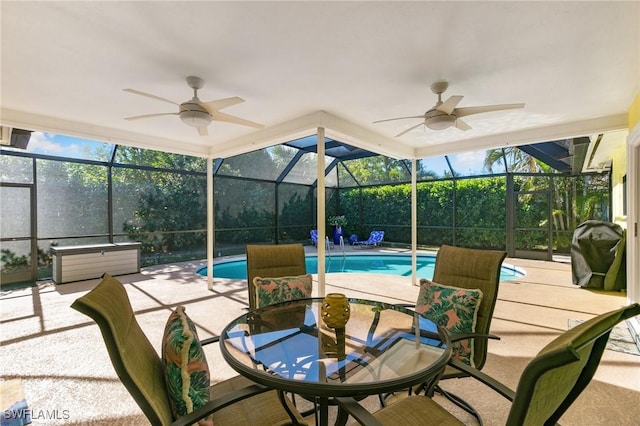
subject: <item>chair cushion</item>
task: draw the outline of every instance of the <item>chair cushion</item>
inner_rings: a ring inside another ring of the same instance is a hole
[[[162,358],[165,370],[165,381],[173,413],[175,419],[179,418],[198,409],[210,400],[210,391],[209,370],[204,352],[198,338],[195,326],[186,313],[184,306],[178,306],[170,315],[165,327],[162,343]],[[211,420],[205,419],[198,422],[198,426],[213,425]]]
[[[468,289],[442,285],[433,282],[427,279],[420,279],[420,289],[416,306],[416,311],[449,331],[450,335],[475,332],[478,310],[483,295],[480,289]],[[474,366],[473,357],[473,339],[467,339],[452,343],[452,359]]]
[[[261,307],[272,304],[287,301],[312,297],[312,277],[309,273],[304,275],[269,278],[255,277],[253,281],[256,293],[256,303],[257,307]]]

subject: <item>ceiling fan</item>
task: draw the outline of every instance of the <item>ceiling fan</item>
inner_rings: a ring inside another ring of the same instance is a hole
[[[188,125],[196,128],[201,136],[208,136],[207,126],[213,121],[219,121],[243,125],[258,128],[263,128],[263,125],[244,119],[220,112],[221,109],[240,103],[244,102],[244,99],[237,97],[233,97],[205,102],[200,101],[197,95],[197,90],[204,86],[204,80],[198,77],[190,76],[186,78],[187,85],[193,89],[193,98],[180,104],[179,103],[157,96],[132,89],[123,89],[124,91],[162,101],[166,102],[179,106],[179,112],[149,114],[124,118],[127,120],[135,120],[168,115],[178,115],[183,122]]]
[[[431,85],[431,91],[439,96],[436,105],[421,115],[394,118],[375,121],[372,123],[377,123],[396,120],[422,118],[422,122],[403,131],[395,136],[398,137],[420,126],[424,125],[433,130],[442,130],[453,126],[464,131],[472,128],[460,118],[474,114],[503,110],[523,108],[525,103],[493,105],[456,108],[456,105],[462,100],[463,96],[452,96],[443,102],[440,95],[445,92],[448,87],[448,82],[437,82]]]

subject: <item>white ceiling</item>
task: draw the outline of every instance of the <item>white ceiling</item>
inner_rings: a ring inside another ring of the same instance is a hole
[[[627,128],[627,110],[640,90],[640,2],[168,2],[164,1],[112,2],[17,2],[1,1],[1,123],[6,126],[59,133],[195,155],[219,157],[237,154],[315,133],[318,126],[325,127],[328,136],[400,159],[581,136]],[[204,138],[173,115],[129,122],[123,117],[173,111],[172,105],[122,91],[129,87],[179,102],[192,98],[184,79],[189,75],[201,76],[207,83],[198,95],[205,101],[240,95],[247,102],[227,108],[224,112],[264,124],[264,129],[214,122]],[[525,109],[473,115],[464,119],[473,129],[465,132],[452,128],[442,131],[418,129],[398,138],[393,136],[419,120],[406,120],[372,124],[374,120],[425,113],[438,100],[428,87],[439,79],[450,82],[446,95],[465,95],[458,107],[525,102]]]

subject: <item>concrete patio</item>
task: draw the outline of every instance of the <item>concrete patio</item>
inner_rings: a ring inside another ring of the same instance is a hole
[[[88,318],[68,307],[72,302],[94,286],[98,279],[55,286],[51,281],[38,282],[37,287],[3,292],[1,302],[2,345],[0,349],[1,379],[4,383],[21,383],[24,395],[34,413],[43,413],[43,418],[34,418],[33,424],[147,424],[146,420],[114,372],[97,326]],[[520,372],[526,364],[545,344],[567,329],[568,319],[582,320],[626,304],[626,294],[620,292],[610,293],[583,289],[571,284],[570,264],[507,258],[504,262],[523,268],[527,275],[516,280],[501,283],[492,329],[502,340],[490,342],[488,359],[484,371],[515,389]],[[165,322],[171,309],[182,303],[198,327],[200,339],[217,335],[229,321],[246,311],[247,293],[245,280],[215,279],[213,292],[207,289],[206,279],[194,271],[207,262],[201,261],[145,268],[141,273],[117,277],[125,284],[139,322],[153,345],[159,349]],[[640,415],[640,356],[607,349],[596,376],[585,392],[561,420],[564,426],[602,425],[607,424],[636,425]],[[359,297],[398,303],[413,303],[419,289],[412,285],[410,277],[384,275],[332,273],[326,275],[326,292],[336,291]],[[509,406],[508,402],[470,379],[446,381],[446,387],[463,396],[479,410],[488,425],[503,425]],[[236,374],[222,360],[217,344],[206,348],[212,381],[218,381]],[[468,415],[452,409],[466,424],[474,424]],[[366,252],[398,252],[402,250],[380,248]],[[369,401],[368,406],[375,410],[375,402]]]

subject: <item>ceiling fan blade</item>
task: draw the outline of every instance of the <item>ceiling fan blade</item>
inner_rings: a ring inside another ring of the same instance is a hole
[[[208,136],[208,132],[207,127],[199,127],[201,128],[197,128],[198,132],[200,136]]]
[[[388,119],[378,120],[371,123],[377,123],[391,121],[395,120],[408,119],[422,118],[422,119],[426,118],[424,114],[420,115],[414,116],[401,117]]]
[[[232,123],[249,126],[256,128],[263,128],[265,125],[260,124],[244,119],[227,114],[217,111],[213,111],[210,113],[213,119],[213,120]]]
[[[126,120],[130,121],[134,120],[143,119],[161,116],[174,115],[179,115],[179,113],[158,113],[154,114],[150,114],[135,116],[123,118]]]
[[[163,101],[175,105],[179,105],[176,102],[160,97],[150,94],[133,89],[123,89],[123,91],[151,98],[157,100]]]
[[[216,100],[206,102],[202,102],[201,105],[203,107],[210,113],[217,111],[230,106],[245,102],[245,100],[239,97],[232,97],[228,98]]]
[[[515,104],[510,104],[492,105],[473,107],[467,107],[457,108],[454,110],[456,117],[462,117],[474,114],[496,111],[506,110],[511,109],[517,109],[522,108],[526,105],[523,103],[517,103]]]
[[[423,122],[421,122],[416,125],[411,127],[410,127],[407,129],[396,135],[395,136],[395,137],[399,137],[420,126],[426,124]]]
[[[454,125],[457,129],[465,131],[470,130],[471,128],[467,123],[462,120],[463,119],[457,118]]]
[[[451,114],[455,108],[458,103],[463,99],[463,96],[451,96],[445,101],[443,103],[436,107],[436,110],[443,112],[447,114]]]

